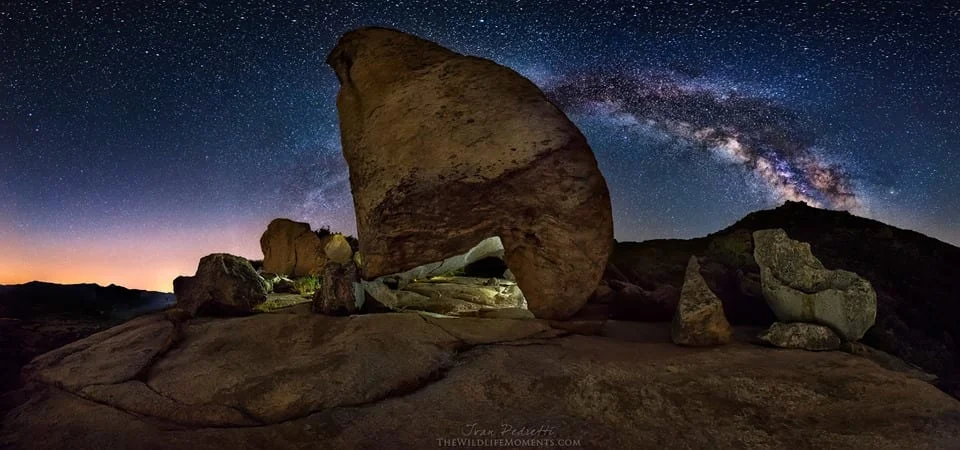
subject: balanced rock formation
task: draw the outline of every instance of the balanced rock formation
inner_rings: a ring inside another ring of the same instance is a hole
[[[725,344],[731,341],[732,329],[725,316],[722,303],[710,289],[699,271],[700,267],[696,256],[691,256],[687,267],[685,279],[671,328],[671,337],[675,344],[694,346],[707,346]]]
[[[327,260],[324,250],[325,241],[312,231],[309,224],[294,221],[287,219],[279,218],[271,221],[260,240],[261,249],[264,255],[263,266],[263,271],[293,277],[300,277],[318,274]]]
[[[173,282],[177,307],[192,315],[207,313],[216,314],[242,314],[252,312],[255,307],[266,301],[267,297],[266,282],[257,273],[246,258],[221,253],[205,256],[200,261],[196,273],[193,277],[179,276]]]
[[[833,350],[839,349],[841,345],[841,340],[831,328],[821,325],[800,322],[788,323],[776,322],[770,328],[758,336],[760,340],[778,347],[794,349],[802,349],[814,351]]]
[[[876,294],[869,281],[852,272],[841,270],[829,270],[812,254],[809,243],[791,240],[783,229],[772,229],[754,231],[754,256],[760,268],[763,295],[779,320],[786,322],[811,322],[829,326],[845,341],[858,341],[874,323],[877,312]]]
[[[363,262],[363,278],[369,280],[462,254],[489,237],[501,237],[505,251],[504,260],[528,299],[530,310],[540,318],[565,318],[575,313],[587,300],[599,280],[614,241],[609,193],[590,147],[576,126],[531,82],[510,69],[487,60],[461,55],[438,45],[398,31],[367,27],[344,35],[327,59],[342,84],[337,100],[344,155],[349,167]]]
[[[352,261],[353,257],[353,251],[346,237],[341,234],[331,234],[324,245],[324,252],[328,259],[328,260],[338,264],[345,264]]]

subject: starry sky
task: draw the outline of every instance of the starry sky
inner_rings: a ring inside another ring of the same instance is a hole
[[[352,233],[356,230],[346,166],[340,153],[335,101],[338,82],[323,60],[341,34],[359,26],[382,25],[420,35],[459,52],[489,58],[514,69],[537,83],[586,134],[610,187],[618,240],[701,236],[727,226],[749,212],[794,199],[824,208],[841,209],[921,232],[956,245],[960,239],[960,3],[884,1],[476,1],[344,1],[330,2],[242,1],[20,1],[0,3],[0,284],[28,281],[87,282],[169,291],[175,275],[192,274],[201,255],[222,251],[259,259],[259,236],[273,217],[287,217]]]

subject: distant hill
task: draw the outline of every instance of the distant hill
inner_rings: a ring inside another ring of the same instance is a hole
[[[742,323],[767,324],[774,319],[759,293],[759,271],[752,257],[753,245],[750,236],[753,231],[772,228],[783,228],[791,238],[809,243],[814,254],[827,268],[853,271],[869,280],[877,292],[878,312],[875,326],[869,330],[862,342],[892,354],[941,376],[944,390],[960,396],[960,253],[960,248],[913,231],[901,229],[873,220],[842,212],[812,208],[802,203],[788,202],[775,209],[753,212],[726,229],[702,238],[686,240],[662,240],[616,243],[605,280],[620,279],[650,291],[667,284],[679,290],[683,281],[686,263],[692,253],[704,258],[700,271],[722,301],[730,321]],[[617,299],[610,306],[610,315],[617,319],[637,320],[643,305]]]
[[[0,394],[17,388],[20,384],[20,368],[34,357],[127,320],[135,316],[164,308],[174,303],[174,294],[130,289],[114,285],[104,287],[94,284],[82,284],[64,285],[42,282],[30,282],[22,285],[0,285]],[[5,397],[0,397],[0,414],[18,401]]]
[[[174,303],[173,293],[167,293],[130,289],[111,284],[105,287],[95,284],[77,284],[65,285],[35,281],[19,285],[0,285],[0,318],[30,319],[41,316],[57,315],[124,320],[144,312],[160,309]]]

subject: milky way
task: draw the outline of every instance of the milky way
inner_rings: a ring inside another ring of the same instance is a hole
[[[626,127],[648,128],[661,131],[681,140],[695,150],[708,152],[721,163],[739,165],[753,173],[766,188],[774,201],[802,201],[817,207],[857,211],[862,206],[861,197],[854,191],[853,182],[841,166],[824,160],[813,149],[816,142],[811,126],[793,112],[769,100],[732,87],[725,87],[670,71],[648,71],[639,73],[587,74],[567,76],[546,86],[549,96],[566,112],[606,116]]]
[[[421,36],[462,53],[487,58],[517,70],[547,91],[587,136],[610,188],[617,240],[702,237],[729,225],[747,213],[792,199],[827,208],[847,210],[960,244],[960,5],[956,2],[845,1],[513,0],[269,1],[252,0],[58,1],[21,0],[0,2],[0,284],[39,279],[50,281],[116,283],[132,287],[169,290],[174,276],[193,273],[199,258],[215,251],[260,258],[259,236],[273,217],[286,217],[351,233],[356,229],[346,167],[340,152],[335,97],[340,84],[324,60],[342,33],[366,25],[388,26]]]

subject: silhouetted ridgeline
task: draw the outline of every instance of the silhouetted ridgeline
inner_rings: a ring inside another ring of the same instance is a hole
[[[617,243],[604,279],[622,281],[653,291],[663,292],[666,284],[677,297],[683,281],[686,262],[692,253],[706,258],[701,271],[716,294],[723,300],[727,315],[733,323],[767,325],[774,319],[759,293],[759,273],[752,256],[753,248],[750,233],[761,229],[783,228],[792,239],[808,242],[814,255],[828,268],[853,271],[870,281],[877,293],[878,309],[876,322],[863,339],[864,343],[896,355],[941,377],[941,387],[960,397],[960,359],[958,349],[960,331],[960,248],[913,231],[901,229],[873,220],[842,212],[812,208],[802,203],[788,202],[779,208],[753,212],[725,229],[705,237],[687,240],[661,240]],[[656,317],[640,317],[651,313],[650,300],[639,301],[622,295],[611,302],[609,314],[613,318],[627,320],[664,320]],[[675,298],[663,300],[665,317],[672,317],[671,299],[675,307]]]
[[[174,302],[174,294],[130,289],[114,285],[104,287],[94,284],[63,285],[41,282],[30,282],[25,284],[0,286],[0,394],[17,388],[21,385],[20,368],[34,357],[125,321],[135,316],[169,306]],[[15,398],[0,397],[0,414],[19,401]]]
[[[0,318],[32,319],[39,316],[60,315],[124,320],[144,312],[160,309],[174,303],[174,294],[130,289],[111,284],[105,287],[94,284],[82,284],[64,285],[35,281],[20,285],[0,286]]]

